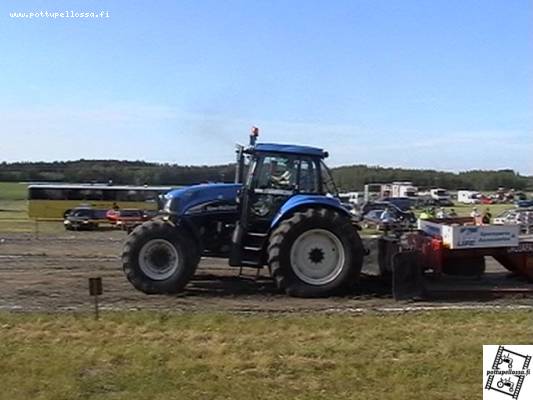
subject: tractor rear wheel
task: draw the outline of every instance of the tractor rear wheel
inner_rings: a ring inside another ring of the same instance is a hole
[[[124,246],[122,257],[123,268],[127,278],[136,289],[148,294],[168,294],[180,292],[193,276],[200,259],[197,245],[186,233],[179,230],[171,223],[160,220],[153,220],[145,223],[135,228],[129,236]]]
[[[268,259],[277,287],[293,297],[322,297],[334,294],[340,290],[348,287],[358,280],[362,265],[364,252],[361,240],[356,230],[351,224],[350,219],[333,210],[325,209],[308,209],[301,212],[297,212],[291,217],[281,222],[271,235],[268,250]]]

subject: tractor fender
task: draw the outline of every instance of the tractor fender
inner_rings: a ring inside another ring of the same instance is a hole
[[[342,206],[340,201],[336,198],[323,195],[295,195],[287,200],[279,210],[272,221],[270,228],[273,229],[283,220],[288,216],[303,208],[314,208],[319,207],[332,209],[339,212],[341,214],[350,217],[350,213]]]
[[[185,217],[179,217],[181,218],[177,218],[174,222],[177,227],[180,227],[189,233],[192,238],[197,242],[200,243],[201,241],[201,235],[199,230],[196,225],[194,225],[190,219]]]
[[[188,236],[200,245],[203,245],[201,238],[201,235],[199,230],[188,218],[184,217],[179,217],[175,215],[166,215],[161,219],[174,228],[178,228],[186,232]]]

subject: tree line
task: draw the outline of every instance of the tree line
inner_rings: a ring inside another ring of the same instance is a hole
[[[232,182],[235,174],[235,164],[208,166],[183,166],[174,164],[156,163],[140,161],[100,160],[82,160],[75,161],[0,163],[0,181],[104,183],[143,185],[187,185],[206,182]],[[512,170],[475,170],[456,173],[443,171],[378,167],[380,166],[353,165],[333,168],[332,173],[339,188],[344,191],[361,190],[366,183],[386,183],[396,181],[409,181],[421,188],[441,187],[452,190],[462,189],[485,190],[494,190],[499,187],[512,188],[519,190],[533,190],[533,177],[523,176]]]
[[[450,190],[469,189],[482,191],[489,190],[495,190],[501,187],[519,190],[533,189],[533,176],[522,176],[518,173],[510,169],[496,170],[474,170],[455,173],[431,170],[376,167],[363,165],[354,165],[352,166],[344,166],[333,169],[332,173],[338,186],[343,190],[361,190],[366,183],[387,183],[395,181],[410,181],[420,188],[429,188],[442,187]]]

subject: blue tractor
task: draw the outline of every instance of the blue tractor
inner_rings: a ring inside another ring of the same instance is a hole
[[[202,256],[228,258],[230,266],[261,268],[267,266],[277,287],[291,296],[306,297],[329,296],[356,283],[363,263],[364,249],[356,225],[338,198],[336,187],[324,160],[328,154],[321,149],[305,146],[256,143],[257,133],[255,128],[250,138],[250,146],[237,146],[237,172],[234,184],[202,184],[171,191],[166,196],[161,218],[141,224],[129,235],[122,254],[123,269],[128,279],[136,289],[149,294],[177,293],[182,290],[193,276]]]

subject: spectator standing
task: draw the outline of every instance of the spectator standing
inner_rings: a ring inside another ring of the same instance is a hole
[[[490,213],[490,209],[487,207],[483,215],[482,219],[482,223],[485,224],[490,224],[491,222],[492,214]]]

